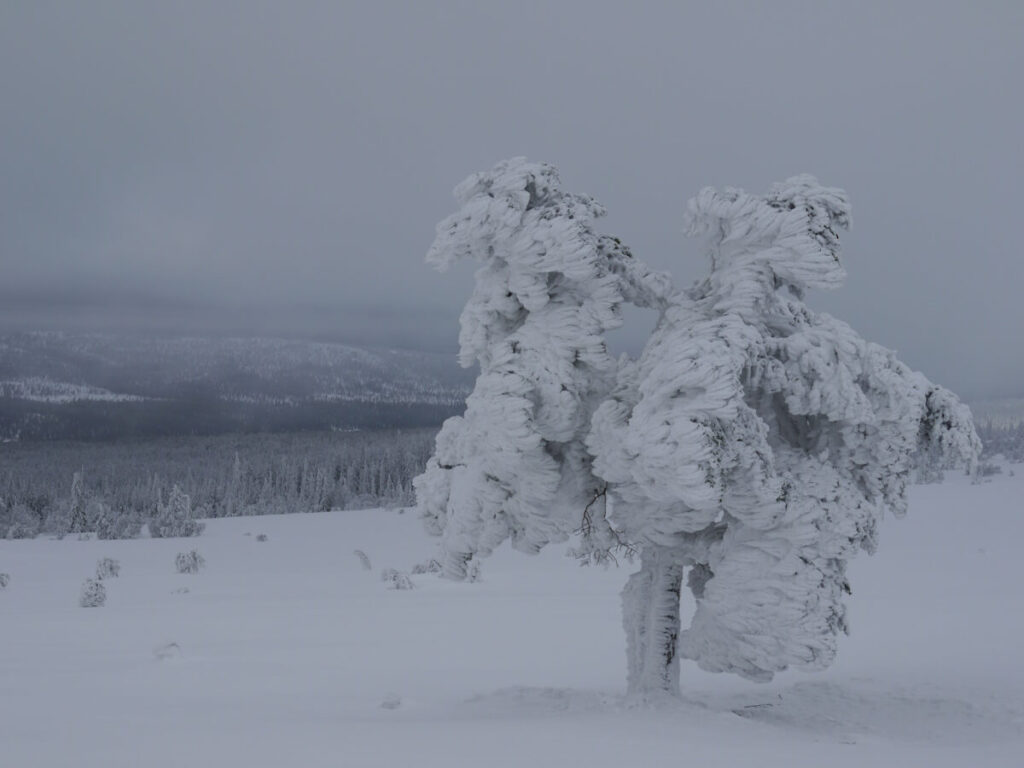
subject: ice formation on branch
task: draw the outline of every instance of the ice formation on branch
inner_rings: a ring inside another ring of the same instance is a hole
[[[617,238],[596,234],[592,225],[605,210],[591,197],[564,192],[555,168],[517,158],[465,179],[454,192],[461,209],[438,225],[437,236],[426,260],[442,271],[466,257],[479,261],[474,291],[461,316],[460,361],[464,366],[479,365],[480,373],[463,415],[447,420],[437,438],[435,455],[415,484],[419,508],[430,531],[442,536],[445,574],[462,579],[471,556],[484,555],[508,538],[517,549],[533,553],[549,542],[564,540],[580,526],[580,511],[599,485],[589,470],[590,459],[583,445],[593,411],[615,380],[617,365],[606,349],[604,332],[621,325],[621,306],[627,302],[650,307],[662,307],[671,285],[666,277],[648,271]]]
[[[616,391],[597,410],[587,444],[594,455],[594,472],[608,482],[606,513],[610,526],[627,540],[658,552],[662,569],[690,566],[689,583],[699,606],[689,629],[679,634],[678,653],[711,671],[731,671],[760,681],[791,665],[819,669],[833,660],[837,635],[845,629],[846,562],[860,549],[873,550],[883,512],[904,513],[908,480],[916,457],[973,464],[980,449],[968,409],[951,394],[902,364],[891,351],[861,339],[847,324],[811,310],[802,301],[807,289],[838,287],[846,275],[839,261],[838,229],[849,227],[849,205],[843,191],[822,186],[812,176],[795,176],[763,195],[705,189],[688,205],[688,232],[708,236],[712,273],[666,311],[636,365],[623,368]],[[678,616],[659,611],[657,621],[632,627],[627,610],[627,634],[654,645],[679,632]],[[653,667],[631,672],[631,689],[672,688],[658,683],[677,649],[665,648]]]

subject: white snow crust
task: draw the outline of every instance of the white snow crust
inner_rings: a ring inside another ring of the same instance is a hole
[[[0,765],[9,768],[178,768],[182,765],[327,768],[586,766],[594,768],[677,764],[774,768],[892,766],[1013,768],[1024,763],[1024,619],[1018,560],[1024,533],[1024,471],[974,486],[961,476],[910,491],[910,516],[890,523],[879,554],[851,563],[853,632],[834,666],[821,673],[784,672],[765,685],[682,666],[682,699],[659,706],[623,697],[624,642],[618,596],[632,568],[581,568],[556,545],[529,559],[503,546],[486,562],[484,581],[459,584],[430,573],[413,576],[414,591],[391,591],[351,553],[362,548],[378,566],[407,570],[437,553],[414,513],[383,510],[210,520],[201,539],[0,541],[0,570],[12,576],[0,599]],[[120,578],[108,581],[105,607],[78,607],[80,585],[105,555],[121,563]],[[197,542],[208,564],[198,575],[177,575],[173,556]],[[695,603],[684,589],[683,613],[692,613]]]

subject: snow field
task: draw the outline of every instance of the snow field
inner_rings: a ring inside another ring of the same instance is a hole
[[[413,515],[386,510],[211,520],[201,538],[118,541],[0,541],[0,570],[12,576],[0,599],[0,763],[4,768],[212,766],[645,766],[697,761],[710,766],[1024,766],[1024,665],[1020,653],[1024,603],[1016,563],[1024,533],[1024,471],[976,487],[961,478],[913,489],[909,516],[883,525],[880,552],[850,564],[852,635],[842,641],[837,663],[824,674],[783,673],[767,686],[682,665],[683,701],[642,704],[624,699],[625,659],[618,593],[634,566],[605,570],[579,567],[554,548],[533,558],[503,548],[483,563],[482,582],[458,584],[428,574],[413,576],[414,591],[390,590],[379,578],[385,567],[406,571],[436,553]],[[78,591],[104,555],[120,560],[120,578],[105,580],[106,606],[80,609]],[[194,547],[207,561],[198,574],[175,573],[175,556]],[[365,571],[353,549],[365,551],[374,569]],[[694,608],[684,595],[684,625]]]

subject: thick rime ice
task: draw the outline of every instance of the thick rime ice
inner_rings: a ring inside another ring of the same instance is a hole
[[[892,352],[862,339],[846,324],[808,309],[801,299],[808,288],[836,288],[844,279],[836,230],[849,226],[849,206],[843,191],[820,186],[812,176],[798,176],[774,187],[766,196],[706,189],[689,203],[689,232],[709,235],[712,274],[666,310],[637,364],[623,369],[615,393],[598,408],[587,443],[594,456],[594,472],[608,482],[606,509],[609,526],[628,542],[676,550],[679,561],[692,567],[688,581],[699,605],[690,628],[680,634],[679,653],[711,671],[732,671],[760,681],[791,665],[819,669],[833,661],[838,633],[845,630],[846,561],[862,548],[872,552],[883,512],[904,513],[909,476],[915,460],[973,464],[980,449],[968,409],[953,396],[903,365]]]
[[[672,551],[648,548],[643,551],[641,570],[631,576],[622,592],[623,621],[627,636],[628,687],[630,691],[662,691],[679,694],[677,641],[680,629],[680,594],[682,583],[683,565]]]
[[[661,308],[671,287],[667,277],[649,272],[617,238],[599,235],[591,228],[604,209],[590,197],[564,192],[555,168],[517,158],[468,178],[454,190],[461,210],[438,225],[437,237],[426,259],[442,270],[466,257],[480,261],[474,292],[461,316],[460,361],[464,366],[479,365],[480,373],[463,416],[447,420],[438,436],[435,455],[415,484],[419,507],[429,530],[442,536],[445,575],[463,579],[470,556],[485,555],[509,537],[517,549],[533,553],[549,542],[562,541],[581,526],[582,510],[600,484],[590,473],[590,459],[583,445],[593,409],[614,383],[617,365],[606,349],[603,332],[621,325],[621,305],[626,302]]]
[[[968,410],[954,396],[908,368],[890,351],[860,338],[849,326],[802,303],[807,289],[839,287],[846,275],[839,261],[838,229],[849,227],[849,204],[843,191],[820,186],[812,176],[796,176],[761,195],[706,189],[688,204],[688,231],[708,238],[712,272],[688,292],[674,292],[666,276],[650,273],[617,239],[595,234],[591,225],[604,211],[591,198],[563,193],[555,169],[516,158],[469,178],[455,190],[462,209],[441,223],[427,260],[442,269],[467,256],[481,261],[472,298],[462,314],[461,363],[481,367],[464,416],[447,420],[438,436],[435,455],[415,484],[418,504],[429,531],[442,537],[445,575],[465,579],[467,564],[506,540],[527,553],[579,531],[578,555],[589,562],[610,559],[615,551],[641,552],[641,568],[622,591],[631,692],[678,691],[678,656],[695,659],[702,668],[764,680],[788,666],[823,668],[834,658],[837,636],[845,629],[846,562],[861,548],[872,552],[885,510],[902,515],[914,463],[974,466],[980,446]],[[620,324],[621,305],[628,302],[661,310],[660,320],[638,361],[613,361],[602,335]],[[699,606],[689,629],[680,632],[679,589],[685,576]]]

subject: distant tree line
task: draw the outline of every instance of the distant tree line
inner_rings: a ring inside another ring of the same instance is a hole
[[[136,536],[142,526],[162,519],[176,486],[189,498],[194,518],[305,512],[412,504],[412,478],[422,471],[431,452],[436,428],[393,431],[230,435],[131,440],[108,443],[66,442],[42,443],[11,443],[0,446],[0,538],[30,537],[42,533],[61,535],[98,531],[105,539]]]
[[[976,424],[977,430],[983,444],[983,458],[988,459],[1001,454],[1008,461],[1017,463],[1024,462],[1024,422],[1006,425],[1000,425],[989,422]]]
[[[47,403],[0,396],[0,440],[16,440],[24,442],[64,440],[100,441],[185,435],[209,435],[244,432],[287,432],[304,430],[321,431],[331,426],[364,430],[431,427],[462,411],[462,404],[396,403],[362,401],[298,401],[286,404],[260,401],[244,402],[225,400],[198,390],[194,395],[172,399],[114,402],[81,400],[64,403]]]

